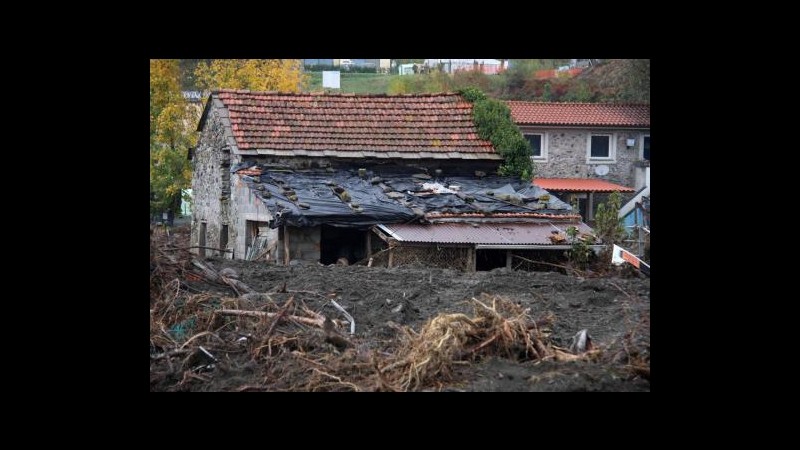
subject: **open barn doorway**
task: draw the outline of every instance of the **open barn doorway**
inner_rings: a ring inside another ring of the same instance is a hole
[[[325,265],[337,263],[340,258],[347,258],[348,264],[352,264],[366,257],[366,236],[369,230],[361,230],[353,228],[337,227],[322,224],[321,229],[320,258],[320,262]]]
[[[476,271],[488,271],[497,268],[506,267],[506,257],[507,251],[505,250],[489,249],[480,249],[476,251]]]

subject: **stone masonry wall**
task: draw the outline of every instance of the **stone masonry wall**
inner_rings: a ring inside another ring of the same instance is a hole
[[[289,248],[291,260],[300,260],[306,262],[319,262],[321,255],[321,226],[302,228],[289,227]],[[277,251],[277,261],[280,265],[284,263],[283,246],[283,241],[279,241]]]
[[[231,174],[231,180],[232,186],[231,219],[234,226],[231,227],[232,233],[230,240],[235,259],[244,259],[246,255],[248,242],[248,233],[254,233],[247,228],[248,222],[261,222],[260,226],[265,226],[272,218],[265,204],[257,197],[253,193],[239,175]],[[274,261],[278,247],[276,242],[278,238],[278,229],[270,229],[268,233],[267,249],[271,246],[275,248],[269,260]],[[232,165],[234,166],[243,160],[241,158],[252,158],[247,156],[232,155]]]
[[[212,108],[205,126],[199,138],[193,161],[194,171],[192,181],[193,202],[191,238],[191,246],[199,246],[200,238],[201,222],[205,222],[207,226],[206,233],[206,247],[219,247],[221,226],[230,223],[227,219],[227,204],[223,206],[225,195],[223,171],[229,168],[223,167],[224,159],[221,149],[225,146],[224,131],[220,123],[216,110]],[[212,255],[217,253],[206,249],[206,255]],[[199,249],[192,249],[194,253],[199,253]]]
[[[639,152],[642,136],[650,131],[638,130],[599,129],[595,130],[537,128],[524,126],[520,128],[523,134],[527,132],[547,133],[547,162],[534,160],[536,167],[535,176],[546,178],[595,178],[630,187],[635,185],[635,162],[639,160]],[[613,134],[616,142],[616,157],[614,161],[594,161],[588,162],[587,155],[588,137],[590,133],[605,134]],[[609,170],[608,174],[600,176],[595,173],[595,168],[602,164],[608,166]],[[626,148],[626,141],[629,137],[636,140],[635,145],[630,149]]]

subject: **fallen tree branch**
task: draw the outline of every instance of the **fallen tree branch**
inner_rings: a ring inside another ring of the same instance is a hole
[[[264,317],[271,318],[277,317],[280,313],[273,313],[260,311],[238,310],[218,310],[213,313],[216,314],[231,316],[238,316],[262,318]],[[322,329],[324,325],[324,320],[310,318],[292,315],[290,315],[285,318],[304,324],[315,326]],[[342,324],[341,323],[337,323],[337,326]],[[335,324],[338,321],[334,321]]]
[[[250,287],[246,284],[236,279],[220,276],[223,282],[233,288],[236,293],[240,296],[244,293],[252,293],[256,291]]]
[[[493,342],[498,338],[498,335],[494,335],[482,343],[472,349],[467,351],[466,354],[474,353],[484,348]]]
[[[229,285],[239,297],[243,292],[248,294],[256,291],[246,284],[233,278],[228,278],[221,275],[214,269],[196,259],[192,259],[192,264],[202,270],[204,277],[209,281]]]
[[[537,264],[541,264],[561,268],[575,272],[578,276],[585,276],[585,272],[579,270],[571,267],[540,261],[535,261],[512,253],[512,257],[520,259],[530,263]]]
[[[628,297],[629,299],[633,301],[634,300],[633,296],[617,284],[612,281],[609,281],[609,284],[613,286],[617,289],[622,293]]]
[[[281,309],[277,314],[262,340],[262,343],[267,344],[268,348],[269,355],[272,356],[270,341],[270,337],[277,325],[283,317],[295,298],[292,295],[285,303]]]
[[[176,247],[164,248],[160,250],[170,251],[183,250],[187,250],[195,248],[199,248],[218,251],[221,252],[233,253],[233,250],[214,248],[215,247],[199,246],[191,246],[187,247]]]
[[[360,392],[362,390],[358,386],[350,382],[344,382],[341,378],[315,368],[312,368],[312,371],[324,376],[328,377],[334,380],[343,385],[349,386],[353,388],[356,392]]]
[[[151,355],[150,358],[152,360],[157,360],[174,356],[183,355],[191,352],[193,350],[187,349],[178,349],[167,352],[155,355]]]
[[[223,343],[225,343],[226,342],[213,332],[209,331],[204,331],[202,332],[197,334],[188,339],[179,349],[183,349],[185,347],[191,342],[196,339],[203,336],[210,335],[214,337],[218,340]]]

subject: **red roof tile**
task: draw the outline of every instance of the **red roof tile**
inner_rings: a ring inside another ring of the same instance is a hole
[[[593,103],[566,103],[507,101],[514,121],[520,125],[560,125],[618,127],[650,127],[650,104],[615,104]]]
[[[602,180],[597,179],[575,178],[534,178],[533,184],[549,191],[563,191],[586,192],[612,192],[616,191],[623,192],[634,192],[634,189]]]
[[[212,93],[228,110],[232,133],[239,150],[323,151],[354,152],[366,151],[387,152],[429,152],[437,154],[460,153],[476,157],[499,158],[490,142],[479,139],[472,117],[472,105],[457,94],[411,95],[392,96],[382,95],[352,95],[309,93],[297,94],[232,90],[221,90]]]
[[[389,231],[391,236],[401,242],[468,244],[501,245],[553,245],[550,236],[557,232],[564,235],[568,227],[574,226],[582,233],[592,233],[592,229],[582,222],[572,223],[555,223],[509,223],[505,224],[489,223],[473,224],[459,223],[424,225],[414,224],[383,224],[378,227]]]

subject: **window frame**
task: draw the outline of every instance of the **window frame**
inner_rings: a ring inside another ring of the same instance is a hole
[[[642,133],[640,138],[639,155],[639,161],[650,161],[644,159],[644,142],[645,138],[649,138],[650,137],[650,133]]]
[[[541,156],[535,156],[531,155],[531,160],[535,162],[547,162],[548,158],[548,133],[545,131],[523,131],[522,133],[527,141],[527,136],[532,135],[537,135],[541,136],[540,140],[541,144]]]
[[[591,132],[587,134],[586,153],[586,160],[588,164],[593,164],[616,163],[617,135],[616,133],[604,132]],[[592,136],[609,136],[609,157],[594,157],[591,155],[592,145]]]

